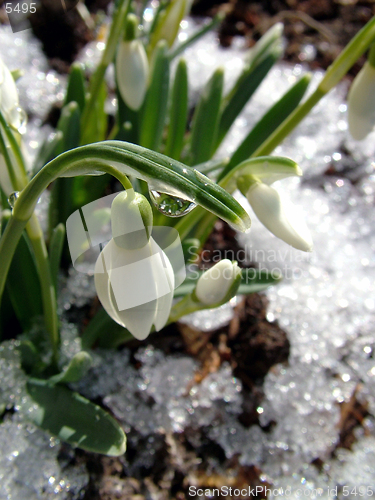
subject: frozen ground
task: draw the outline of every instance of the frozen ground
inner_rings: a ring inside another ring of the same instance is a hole
[[[196,363],[188,356],[167,356],[146,345],[136,354],[141,367],[138,371],[129,364],[129,351],[94,353],[94,366],[90,374],[80,385],[81,392],[92,397],[101,396],[130,433],[135,445],[141,438],[148,443],[140,448],[132,467],[153,463],[161,432],[180,432],[186,427],[206,427],[210,437],[222,447],[228,458],[238,453],[242,464],[255,464],[263,471],[265,479],[288,498],[334,498],[337,485],[340,498],[356,498],[360,491],[344,496],[343,486],[373,486],[375,476],[375,367],[374,363],[375,337],[373,329],[375,305],[374,285],[375,247],[374,223],[375,177],[374,173],[375,133],[359,144],[354,142],[347,133],[345,96],[346,86],[342,85],[324,100],[276,153],[297,160],[305,172],[304,181],[291,179],[281,182],[278,189],[296,205],[305,218],[313,234],[315,247],[311,256],[294,251],[268,233],[255,219],[250,235],[238,235],[250,259],[269,269],[279,268],[285,277],[283,283],[267,292],[269,300],[268,320],[277,320],[287,332],[291,343],[289,366],[278,366],[267,375],[264,386],[266,397],[258,411],[262,425],[272,420],[277,423],[270,434],[255,426],[245,429],[238,421],[242,398],[240,382],[233,377],[229,366],[223,365],[217,373],[210,375],[199,386],[192,382]],[[86,472],[81,470],[72,479],[68,479],[58,460],[59,445],[50,446],[47,438],[10,416],[0,426],[1,448],[0,477],[8,477],[0,494],[1,499],[22,499],[29,480],[39,486],[28,490],[28,499],[51,498],[50,481],[72,481],[73,499],[87,482]],[[44,61],[37,44],[26,42],[27,33],[13,35],[3,27],[0,31],[0,43],[12,49],[12,58],[6,60],[13,70],[15,61],[22,60],[26,70],[32,70],[32,77],[20,79],[20,96],[23,106],[40,119],[35,100],[39,95],[59,99],[61,81],[55,86],[49,80],[60,79],[43,62],[34,69],[33,58]],[[274,68],[250,105],[236,123],[220,154],[231,152],[249,127],[304,71],[302,66],[290,67],[281,64]],[[209,35],[187,52],[190,79],[196,92],[220,61],[232,78],[241,67],[242,53],[239,46],[229,50],[218,49],[214,35]],[[349,400],[356,389],[358,399],[368,402],[370,414],[363,428],[357,428],[357,440],[352,451],[341,450],[333,460],[329,454],[338,439],[339,404]],[[73,273],[68,281],[61,306],[69,310],[69,293],[77,295],[77,288],[81,283],[85,286],[84,300],[90,300],[92,288]],[[217,325],[216,318],[227,322],[230,315],[226,309],[222,315],[205,315],[201,320],[205,330]],[[29,146],[40,140],[37,129],[30,126],[26,138]],[[311,462],[318,458],[324,461],[324,467],[319,471]],[[332,163],[336,174],[329,176],[323,174]],[[68,498],[63,487],[53,498]],[[362,498],[372,497],[371,490],[361,490]],[[316,73],[312,86],[322,75]],[[199,325],[199,316],[190,320]],[[81,58],[93,57],[91,52]],[[33,90],[26,91],[29,82]],[[69,335],[75,335],[70,326]]]

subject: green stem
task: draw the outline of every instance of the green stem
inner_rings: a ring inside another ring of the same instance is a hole
[[[292,112],[282,123],[261,145],[251,156],[250,158],[269,155],[295,128],[320,100],[325,94],[322,90],[318,87],[312,95]]]
[[[370,65],[374,68],[375,68],[375,43],[373,43],[370,48],[369,54],[368,57],[368,61]]]
[[[172,308],[167,324],[173,323],[177,321],[182,317],[197,311],[210,308],[210,307],[204,305],[200,303],[194,302],[190,293],[181,300],[175,304]]]
[[[113,15],[113,20],[104,52],[101,61],[97,67],[95,72],[91,78],[89,90],[89,97],[86,103],[82,117],[81,126],[82,136],[91,118],[91,114],[95,108],[95,104],[101,87],[107,67],[112,61],[114,57],[118,41],[119,41],[123,30],[124,29],[126,17],[130,6],[130,0],[120,0],[119,4]]]
[[[44,315],[46,327],[50,337],[53,353],[53,361],[57,365],[59,338],[58,321],[56,305],[56,295],[49,262],[47,250],[39,222],[34,213],[26,226],[26,230],[34,252],[41,287]]]

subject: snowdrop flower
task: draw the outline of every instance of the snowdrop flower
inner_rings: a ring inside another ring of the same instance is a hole
[[[112,205],[111,216],[113,237],[101,252],[97,260],[95,268],[95,284],[98,297],[107,313],[119,324],[126,328],[139,340],[144,340],[149,334],[154,325],[156,332],[164,327],[168,319],[172,305],[174,285],[174,274],[173,269],[166,255],[150,235],[150,231],[152,224],[152,214],[151,207],[143,196],[131,190],[127,190],[116,197]]]
[[[348,95],[348,121],[350,133],[355,140],[362,140],[372,131],[375,125],[375,67],[368,61],[367,61],[354,80]]]
[[[0,57],[0,109],[9,125],[16,129],[19,129],[20,123],[19,102],[17,89],[11,73]]]
[[[118,88],[122,98],[128,107],[135,111],[140,108],[144,100],[148,85],[149,71],[149,64],[145,49],[142,42],[134,37],[138,24],[137,18],[133,15],[129,15],[125,37],[120,44],[116,56],[116,72]]]
[[[239,287],[241,280],[241,270],[236,262],[233,262],[228,259],[223,259],[208,270],[199,278],[193,295],[197,301],[205,305],[212,306],[227,302],[229,300],[235,295]]]
[[[184,17],[189,13],[192,4],[192,0],[172,0],[165,11],[159,16],[157,24],[151,39],[151,46],[155,47],[158,41],[165,40],[170,48],[172,46],[180,28],[180,24]]]
[[[307,252],[311,251],[313,244],[311,235],[305,223],[299,216],[298,212],[292,207],[282,203],[279,193],[272,187],[260,181],[255,181],[249,186],[246,196],[255,214],[261,223],[271,232],[276,236],[295,248]]]

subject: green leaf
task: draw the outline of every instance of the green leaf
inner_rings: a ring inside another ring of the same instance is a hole
[[[225,158],[218,159],[214,159],[198,164],[194,165],[194,168],[204,174],[207,175],[210,173],[223,170],[228,164],[231,158],[227,157]]]
[[[242,275],[240,286],[237,293],[239,295],[245,295],[263,291],[269,287],[278,284],[282,279],[282,275],[274,271],[262,270],[252,268],[248,269],[241,269]],[[193,292],[199,278],[204,272],[197,270],[188,275],[185,280],[174,292],[174,298],[182,297]]]
[[[158,150],[161,142],[167,111],[169,87],[169,59],[167,53],[167,46],[165,41],[161,41],[157,46],[154,54],[149,88],[146,95],[142,110],[142,125],[140,137],[140,145],[154,150]]]
[[[229,192],[233,192],[237,188],[237,183],[242,177],[246,181],[246,176],[254,176],[268,184],[271,184],[276,181],[292,176],[302,176],[302,171],[296,162],[286,157],[267,156],[248,159],[238,165],[237,165],[220,181],[220,185],[226,188]]]
[[[171,97],[171,101],[169,115],[169,119],[168,134],[165,151],[166,155],[178,160],[179,160],[182,152],[184,138],[186,130],[186,125],[188,113],[188,80],[187,67],[185,59],[180,59],[176,69],[175,77]]]
[[[85,87],[85,79],[83,67],[81,63],[73,63],[71,67],[71,71],[69,77],[66,97],[65,100],[65,105],[71,102],[75,102],[78,104],[81,114],[83,110],[85,105],[85,96],[86,92]]]
[[[217,146],[219,145],[242,110],[274,64],[281,56],[283,51],[281,39],[282,31],[282,27],[281,23],[277,23],[265,34],[249,52],[249,57],[241,74],[231,90],[224,99],[223,104],[219,127]]]
[[[238,293],[239,294],[245,295],[257,292],[261,292],[271,286],[274,286],[282,280],[282,275],[273,270],[272,271],[266,270],[260,270],[251,268],[249,269],[243,269],[241,283],[239,288]]]
[[[311,74],[305,75],[274,104],[265,114],[254,127],[236,150],[226,167],[219,176],[218,181],[225,177],[236,165],[250,157],[269,136],[292,112],[298,105],[306,91],[311,79]]]
[[[190,161],[189,163],[193,165],[204,162],[210,159],[214,151],[217,137],[219,121],[219,114],[223,87],[224,73],[223,69],[219,68],[214,73],[204,88],[194,114],[192,128],[190,143]]]
[[[92,110],[90,112],[90,120],[82,131],[81,139],[80,144],[88,144],[103,140],[104,140],[106,136],[108,123],[107,120],[107,115],[105,111],[105,103],[107,96],[107,90],[105,81],[103,81],[99,89],[97,98],[94,103]]]
[[[111,456],[121,456],[126,450],[126,437],[118,423],[107,413],[103,409],[76,393],[72,392],[63,386],[58,385],[52,386],[45,380],[29,379],[27,383],[27,389],[32,401],[38,407],[27,410],[28,418],[41,428],[71,445],[91,452],[100,453]]]
[[[43,314],[43,310],[40,285],[35,259],[27,234],[24,232],[20,239],[12,260],[6,283],[6,288],[18,320],[23,328],[27,329],[31,327],[33,318]],[[1,229],[3,233],[10,217],[10,211],[4,211],[2,219],[2,225]]]
[[[65,234],[66,232],[64,224],[60,223],[54,229],[52,233],[51,238],[49,249],[49,254],[51,274],[52,279],[56,290],[57,286],[58,275],[63,248],[65,239]]]
[[[61,145],[61,150],[57,149],[57,154],[61,154],[62,152],[67,151],[74,148],[78,146],[80,141],[80,120],[81,114],[80,109],[77,102],[69,102],[62,110],[61,115],[59,121],[57,125],[57,130],[63,133],[63,142]]]
[[[238,116],[259,86],[269,71],[281,55],[281,49],[277,48],[260,62],[254,66],[251,66],[242,76],[236,84],[233,90],[225,100],[220,119],[217,142],[217,146],[220,144]]]
[[[249,216],[242,206],[225,190],[200,172],[166,156],[134,144],[114,141],[108,141],[79,148],[73,152],[69,152],[54,161],[59,161],[64,156],[67,161],[70,156],[75,160],[70,162],[66,169],[61,175],[69,176],[76,175],[83,175],[91,172],[93,167],[97,171],[103,170],[100,162],[112,165],[121,172],[138,178],[145,181],[149,184],[149,188],[184,198],[189,199],[227,222],[240,231],[245,231],[250,227],[251,223]],[[90,165],[89,170],[86,165]]]
[[[56,131],[56,133],[51,134],[45,141],[42,145],[39,151],[36,159],[33,166],[33,175],[39,172],[39,171],[46,163],[50,161],[57,156],[58,152],[63,149],[63,133],[60,131]]]
[[[49,378],[48,381],[50,384],[65,383],[71,383],[79,381],[88,371],[92,364],[92,358],[88,353],[84,351],[80,351],[71,359],[70,363],[66,366],[62,372]]]
[[[49,209],[49,233],[52,238],[52,229],[61,223],[65,223],[70,214],[74,211],[74,201],[73,196],[75,179],[57,179],[52,188]],[[80,110],[76,102],[69,102],[63,109],[56,129],[63,134],[63,138],[56,150],[57,155],[75,148],[79,145],[80,135]]]
[[[129,332],[121,326],[114,322],[104,309],[100,309],[92,319],[84,331],[81,339],[82,349],[90,349],[97,343],[101,344],[105,343],[108,338],[112,339],[116,339],[116,343],[115,347],[128,340],[133,338]],[[110,343],[113,344],[112,340]]]
[[[42,362],[38,351],[34,344],[29,340],[21,340],[17,348],[20,353],[21,359],[21,364],[23,369],[28,373],[32,373],[39,368],[42,364]]]
[[[223,12],[218,12],[213,19],[207,22],[190,36],[183,42],[177,45],[177,47],[170,51],[169,56],[170,60],[172,60],[186,50],[186,49],[197,41],[208,32],[212,30],[225,19],[225,15]]]
[[[116,94],[118,102],[117,120],[118,130],[116,137],[115,135],[116,140],[120,140],[135,143],[139,143],[139,134],[140,114],[140,110],[136,111],[129,108],[123,100],[121,94],[116,87]]]

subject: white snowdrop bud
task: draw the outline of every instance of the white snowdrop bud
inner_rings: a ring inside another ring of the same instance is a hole
[[[298,211],[282,203],[279,193],[272,187],[261,182],[254,182],[248,190],[246,196],[255,214],[261,223],[271,232],[276,236],[297,249],[308,252],[312,250],[313,242],[309,231],[305,223],[300,217]]]
[[[0,57],[0,109],[5,119],[9,125],[16,129],[18,129],[20,125],[20,121],[19,102],[17,89],[11,73]]]
[[[143,103],[148,86],[149,70],[149,65],[145,49],[142,42],[136,39],[131,40],[123,40],[120,44],[117,52],[116,61],[116,68],[117,84],[122,98],[128,107],[135,111],[139,109]]]
[[[223,259],[208,270],[199,278],[194,293],[196,300],[205,305],[212,306],[227,302],[229,300],[237,293],[241,280],[241,270],[236,262],[233,262],[228,259]]]
[[[375,68],[367,61],[352,83],[348,96],[348,121],[350,133],[355,140],[363,140],[373,129],[375,125]]]

